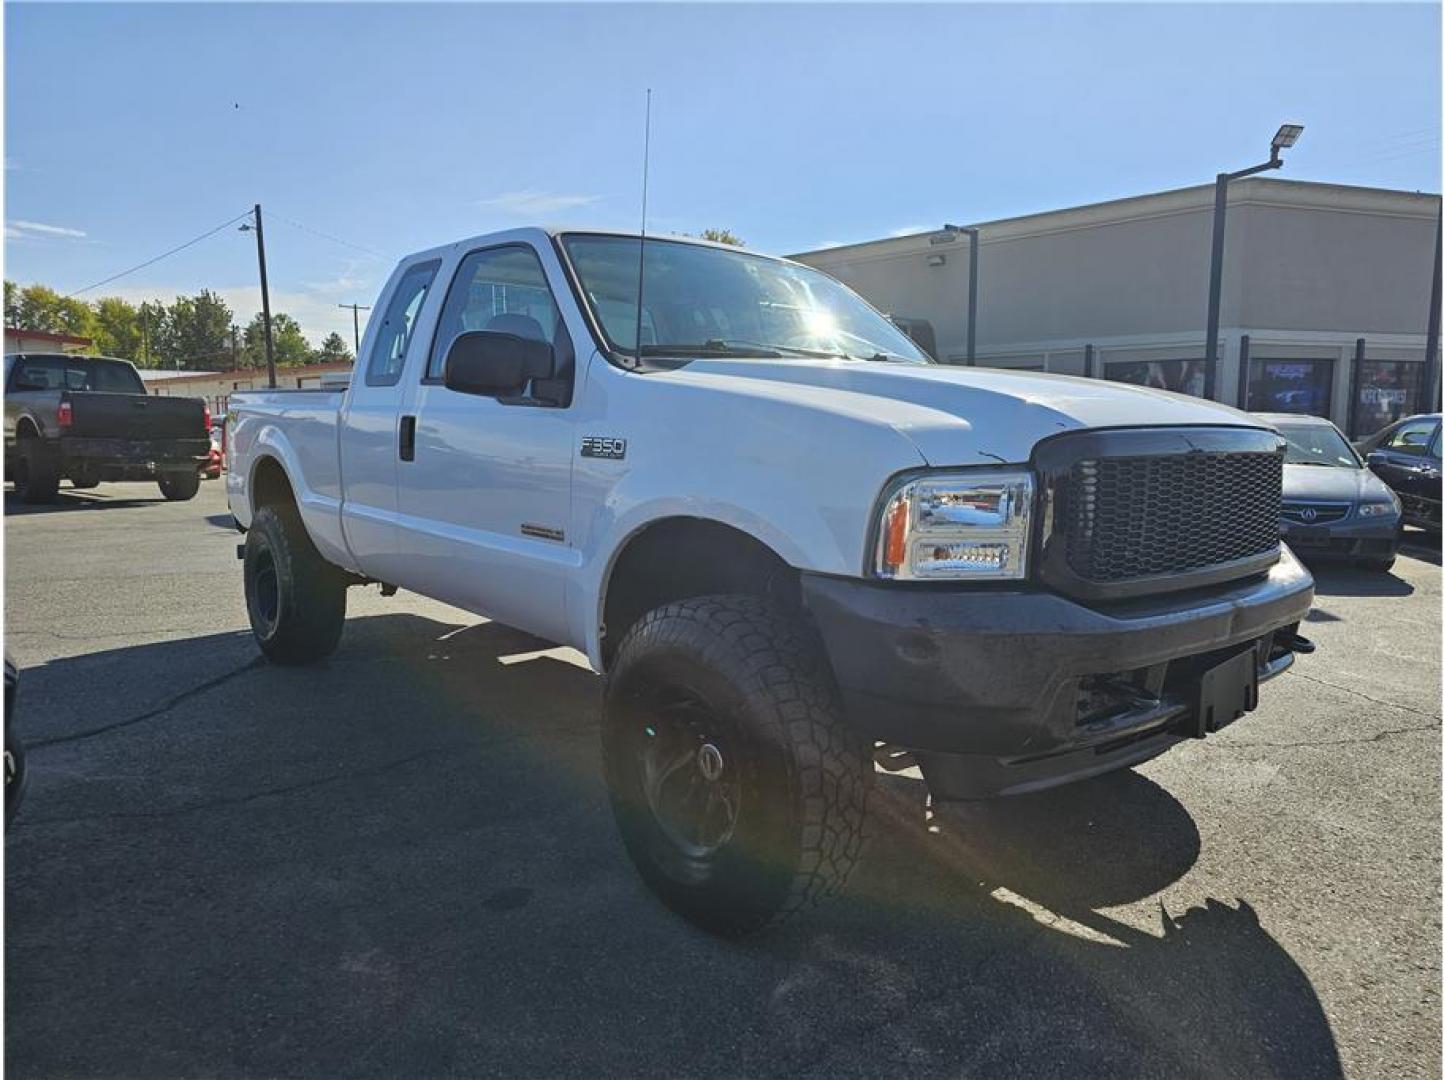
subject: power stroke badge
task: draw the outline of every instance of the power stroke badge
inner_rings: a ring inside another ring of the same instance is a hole
[[[618,459],[624,459],[626,455],[627,440],[623,438],[598,436],[584,436],[581,441],[581,456],[597,458]]]

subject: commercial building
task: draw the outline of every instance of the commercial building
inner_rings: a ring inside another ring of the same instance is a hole
[[[87,337],[33,330],[6,326],[3,332],[4,354],[29,352],[38,353],[83,353],[93,345],[92,339]]]
[[[1439,364],[1425,364],[1432,284],[1438,269],[1439,195],[1251,177],[1230,185],[1214,399],[1250,409],[1325,415],[1356,435],[1375,430],[1398,416],[1438,407]],[[978,224],[976,364],[1116,379],[1202,395],[1214,188],[1208,185]],[[942,227],[934,232],[805,252],[793,257],[838,277],[906,326],[945,363],[967,362],[970,232]]]
[[[140,373],[150,394],[206,398],[214,415],[225,413],[227,397],[235,391],[267,388],[268,376],[264,368],[223,372],[206,372],[141,369]],[[276,373],[276,387],[297,389],[345,386],[352,368],[352,361],[339,363],[284,366],[277,366]]]

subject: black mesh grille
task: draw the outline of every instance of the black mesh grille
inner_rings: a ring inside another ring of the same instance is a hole
[[[1196,452],[1179,454],[1088,459],[1075,462],[1068,476],[1066,559],[1072,572],[1088,582],[1109,583],[1195,571],[1275,550],[1279,544],[1282,470],[1282,453],[1234,452]]]

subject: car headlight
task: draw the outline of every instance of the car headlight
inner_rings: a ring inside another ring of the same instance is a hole
[[[1372,518],[1396,516],[1400,513],[1400,505],[1396,497],[1391,494],[1390,501],[1379,501],[1363,502],[1358,505],[1357,512],[1361,518]]]
[[[897,580],[988,580],[1019,579],[1026,576],[1034,487],[1033,475],[1025,470],[981,470],[920,476],[903,481],[886,493],[878,518],[874,569],[877,576]]]

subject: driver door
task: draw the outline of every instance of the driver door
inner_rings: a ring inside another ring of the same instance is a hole
[[[403,451],[398,461],[399,545],[406,563],[404,586],[554,641],[565,638],[564,588],[579,557],[567,534],[575,419],[569,406],[542,404],[534,399],[485,397],[448,389],[442,380],[448,348],[457,335],[470,330],[495,330],[546,342],[554,348],[557,378],[570,380],[574,366],[571,339],[559,311],[552,282],[560,280],[554,254],[518,241],[472,251],[462,259],[447,289],[423,375],[401,419],[404,425],[415,425],[409,455]]]

